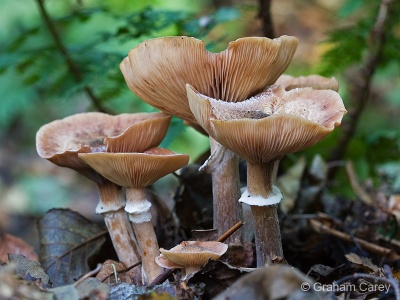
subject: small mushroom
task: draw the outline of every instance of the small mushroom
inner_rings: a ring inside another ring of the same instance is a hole
[[[128,266],[134,265],[140,260],[135,238],[127,215],[124,210],[125,200],[121,194],[119,187],[99,174],[79,158],[78,153],[103,152],[143,151],[158,145],[165,135],[171,118],[163,113],[150,113],[124,114],[113,116],[102,113],[92,112],[72,115],[61,120],[56,120],[41,127],[36,135],[36,146],[38,154],[59,166],[71,168],[86,176],[97,184],[100,199],[95,211],[103,215],[115,249],[120,260]]]
[[[185,241],[169,250],[167,250],[160,248],[161,255],[156,258],[157,265],[169,269],[182,269],[183,280],[188,279],[189,276],[201,269],[201,267],[207,263],[209,259],[216,260],[218,259],[227,251],[228,247],[226,244],[220,242],[206,241]]]
[[[126,188],[126,203],[125,210],[128,212],[142,255],[143,280],[146,284],[152,282],[162,271],[160,267],[155,263],[155,258],[159,253],[158,248],[158,244],[151,220],[151,215],[150,211],[151,203],[146,199],[145,188],[166,175],[173,172],[187,164],[189,160],[189,156],[184,154],[177,154],[166,149],[154,148],[141,153],[82,153],[78,156],[100,174],[112,182],[118,185]]]
[[[274,39],[270,39],[262,37],[246,37],[230,42],[226,50],[218,53],[212,53],[206,50],[204,41],[189,37],[180,36],[151,39],[143,42],[131,50],[126,58],[121,62],[120,67],[128,86],[132,92],[151,105],[165,112],[180,117],[198,129],[197,121],[190,110],[184,84],[189,83],[201,93],[210,97],[229,102],[240,102],[263,90],[267,86],[273,84],[288,66],[297,47],[298,41],[296,37],[284,36]],[[238,156],[220,145],[211,138],[210,142],[212,158],[209,162],[212,176],[214,207],[214,226],[220,234],[224,233],[236,223],[240,217],[239,205],[236,200],[240,198],[238,161]],[[231,242],[239,236],[239,231],[230,237]]]
[[[278,188],[272,185],[272,178],[275,162],[279,161],[285,154],[299,151],[315,144],[329,134],[336,126],[340,125],[342,118],[347,112],[338,93],[331,90],[315,90],[311,88],[302,88],[286,91],[282,85],[276,85],[272,86],[260,94],[240,103],[229,103],[211,98],[199,93],[187,84],[187,90],[190,106],[200,125],[217,141],[242,157],[247,160],[247,189],[239,201],[251,205],[255,229],[257,257],[257,266],[261,267],[276,260],[283,259],[279,225],[277,215],[277,206],[283,197]]]

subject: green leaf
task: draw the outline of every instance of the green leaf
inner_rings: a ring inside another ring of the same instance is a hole
[[[344,4],[342,8],[342,9],[339,10],[339,18],[344,18],[348,16],[359,9],[360,9],[363,4],[364,0],[347,0]]]
[[[167,148],[174,139],[181,133],[182,133],[185,128],[185,126],[182,120],[174,116],[173,116],[169,127],[167,133],[160,146],[166,148]]]

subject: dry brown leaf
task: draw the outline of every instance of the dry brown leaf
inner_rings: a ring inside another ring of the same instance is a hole
[[[314,283],[311,279],[296,269],[289,266],[276,265],[265,268],[260,268],[249,274],[244,275],[227,289],[213,299],[218,300],[222,300],[229,299],[233,300],[252,299],[285,299],[312,300],[328,299],[327,294],[312,288]],[[206,288],[206,292],[211,286]]]
[[[38,261],[38,256],[33,247],[21,239],[12,235],[5,233],[0,233],[0,261],[8,262],[8,254],[20,254],[24,255],[27,259],[31,260]]]
[[[97,274],[96,278],[101,282],[103,282],[109,284],[121,283],[122,282],[131,283],[131,279],[129,275],[129,272],[126,272],[127,268],[125,264],[121,262],[117,262],[112,260],[106,260],[102,266],[101,271]],[[117,278],[115,278],[115,273],[117,276]]]
[[[230,244],[226,253],[221,257],[221,261],[225,262],[232,266],[238,267],[242,267],[246,268],[250,267],[255,264],[254,259],[254,255],[252,245],[253,244],[244,242],[241,244]]]
[[[52,299],[51,295],[40,291],[33,283],[22,280],[15,274],[17,265],[13,263],[7,264],[9,265],[0,266],[0,299],[7,299],[30,300],[43,300]]]
[[[14,254],[9,254],[8,257],[9,261],[16,264],[16,273],[18,277],[27,281],[33,282],[40,290],[46,291],[51,285],[51,281],[50,283],[49,277],[43,269],[39,262],[27,259],[26,257],[21,254],[16,255]]]
[[[354,264],[364,267],[370,271],[372,271],[375,273],[377,273],[379,271],[379,267],[372,263],[371,259],[366,257],[361,257],[354,253],[347,253],[349,254],[345,254],[345,256],[347,259],[349,261]]]
[[[107,300],[109,297],[110,289],[109,285],[100,282],[98,279],[89,277],[90,278],[87,278],[82,282],[76,285],[76,289],[77,289],[79,295],[79,299],[84,299],[103,300]]]

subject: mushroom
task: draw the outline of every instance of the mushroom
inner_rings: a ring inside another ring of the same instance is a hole
[[[132,92],[151,105],[167,113],[180,117],[196,128],[199,128],[196,119],[190,110],[185,89],[186,82],[192,85],[202,94],[229,102],[237,102],[242,101],[264,89],[264,87],[274,83],[287,67],[296,49],[298,41],[295,37],[285,36],[274,39],[270,39],[262,37],[251,37],[241,38],[230,43],[227,49],[219,53],[212,53],[206,50],[204,42],[194,38],[181,36],[151,39],[143,42],[129,52],[128,56],[121,63],[120,67],[128,86]],[[220,145],[211,138],[210,142],[212,155],[209,161],[209,170],[212,174],[214,206],[214,226],[220,234],[224,233],[240,219],[240,210],[237,201],[240,196],[239,183],[238,156]],[[230,241],[235,241],[238,237],[239,232],[231,236]]]
[[[242,157],[247,161],[247,189],[239,200],[250,205],[252,211],[254,224],[257,256],[257,266],[261,267],[283,257],[277,213],[277,206],[282,198],[279,189],[272,184],[272,176],[275,162],[288,153],[293,153],[314,145],[328,135],[335,127],[339,125],[346,111],[339,94],[331,90],[315,90],[311,88],[302,88],[286,91],[282,85],[271,86],[262,93],[240,103],[229,103],[211,98],[201,94],[188,84],[187,89],[190,107],[199,124],[217,141]]]
[[[289,75],[283,74],[278,79],[275,83],[277,85],[283,85],[286,90],[291,90],[297,88],[310,87],[315,89],[328,90],[328,89],[333,90],[337,92],[339,88],[339,84],[337,80],[333,77],[332,78],[328,78],[318,75],[314,75],[295,77]]]
[[[125,201],[121,194],[119,187],[99,174],[79,158],[78,153],[105,152],[143,151],[158,145],[165,136],[171,117],[161,113],[122,114],[117,116],[113,116],[103,113],[92,112],[72,115],[61,120],[56,120],[41,127],[36,135],[36,146],[39,156],[47,159],[57,165],[73,169],[86,176],[97,184],[100,199],[95,211],[103,215],[115,249],[120,260],[128,266],[136,264],[140,259],[131,225],[124,209]]]
[[[125,209],[128,213],[140,248],[142,253],[143,282],[148,283],[152,282],[155,278],[161,274],[162,270],[155,262],[155,258],[159,253],[158,248],[158,244],[151,220],[151,215],[150,211],[151,203],[146,199],[145,188],[166,175],[177,170],[187,164],[189,160],[189,156],[184,154],[177,154],[166,149],[158,148],[154,148],[145,151],[144,153],[82,153],[78,156],[100,174],[112,182],[118,185],[126,188],[126,204]]]
[[[224,243],[212,241],[185,241],[169,250],[167,250],[160,248],[161,255],[156,258],[156,263],[162,267],[169,269],[182,269],[183,280],[187,279],[194,273],[201,269],[201,267],[207,263],[209,259],[216,260],[220,258],[227,250],[228,246]]]

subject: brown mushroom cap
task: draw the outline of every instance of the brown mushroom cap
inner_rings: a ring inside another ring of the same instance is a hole
[[[157,148],[141,153],[80,153],[78,157],[100,174],[112,182],[124,187],[141,188],[148,186],[164,176],[173,172],[186,165],[189,160],[189,156],[185,154],[177,154],[166,149]]]
[[[184,85],[188,82],[204,95],[230,102],[236,102],[241,101],[259,92],[266,86],[273,84],[288,66],[297,47],[298,41],[295,37],[285,36],[275,39],[271,39],[260,37],[247,37],[231,42],[226,50],[219,53],[208,52],[203,41],[194,38],[181,36],[160,38],[145,41],[130,51],[128,56],[122,62],[120,67],[128,86],[132,92],[151,105],[169,114],[173,114],[191,123],[197,125],[196,120],[190,110]]]
[[[100,177],[90,167],[79,159],[77,153],[104,152],[140,152],[158,145],[164,137],[168,128],[171,117],[162,113],[151,113],[121,114],[116,116],[95,112],[76,114],[47,124],[41,127],[36,135],[36,146],[38,154],[43,157],[60,166],[72,168],[93,180],[98,181]]]
[[[210,259],[216,260],[220,258],[227,250],[228,246],[224,243],[209,241],[202,242],[198,241],[186,241],[168,250],[161,248],[160,251],[162,253],[161,258],[156,260],[159,265],[166,268],[184,268],[194,266],[201,266],[205,264]]]
[[[339,88],[339,84],[337,80],[333,77],[332,78],[328,78],[318,75],[314,75],[295,77],[286,74],[282,74],[275,83],[277,85],[283,85],[286,90],[290,90],[298,88],[310,87],[314,89],[327,90],[333,90],[337,92]]]
[[[264,92],[240,103],[229,103],[212,99],[200,94],[188,85],[187,88],[190,106],[199,123],[215,140],[251,162],[267,162],[281,157],[286,154],[296,152],[311,146],[321,140],[340,124],[344,114],[347,112],[339,95],[331,90],[315,90],[311,88],[307,88],[285,91],[283,86],[272,86]]]

